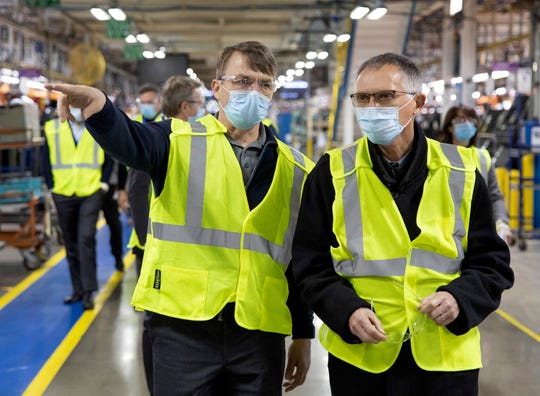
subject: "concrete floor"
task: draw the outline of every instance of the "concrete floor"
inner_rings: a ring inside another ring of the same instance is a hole
[[[147,395],[141,357],[140,342],[142,314],[134,311],[129,302],[135,283],[135,270],[132,266],[126,272],[121,282],[112,293],[97,316],[60,369],[44,393],[49,396],[119,396],[132,396]],[[540,240],[528,240],[525,252],[512,247],[512,266],[516,274],[516,285],[504,294],[501,309],[503,314],[493,313],[481,326],[484,369],[480,372],[480,396],[540,395],[540,378],[538,371],[540,360]],[[311,395],[323,396],[330,395],[326,365],[326,353],[315,339],[312,346],[312,364],[306,383],[288,395]],[[29,274],[17,262],[21,258],[7,248],[0,252],[0,296]],[[16,394],[5,389],[0,389],[0,396]]]

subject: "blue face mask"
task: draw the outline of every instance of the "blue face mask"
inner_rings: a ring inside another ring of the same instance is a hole
[[[244,131],[248,130],[263,120],[267,115],[270,105],[270,99],[257,91],[243,91],[229,90],[222,86],[226,90],[230,93],[229,97],[229,101],[226,106],[222,108],[230,122],[238,129]]]
[[[404,126],[399,123],[399,110],[408,104],[411,101],[409,101],[400,107],[356,107],[354,108],[358,124],[369,140],[374,144],[387,145],[391,143],[397,138],[408,123],[412,120],[412,116]]]
[[[75,120],[76,123],[81,123],[83,122],[82,115],[82,110],[79,108],[70,108],[70,112],[73,116]]]
[[[201,107],[199,107],[197,111],[197,114],[194,116],[189,117],[188,121],[190,122],[194,122],[201,117],[205,115],[205,109]]]
[[[157,112],[156,108],[154,104],[141,103],[139,106],[140,111],[143,117],[147,120],[152,120],[156,117],[157,113]]]
[[[457,140],[461,142],[468,142],[476,133],[476,127],[470,122],[464,122],[466,123],[462,123],[456,124],[454,126],[454,135]]]

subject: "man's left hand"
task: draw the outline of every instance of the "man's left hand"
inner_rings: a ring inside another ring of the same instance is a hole
[[[446,326],[455,320],[459,314],[459,306],[455,298],[450,293],[443,291],[439,292],[436,292],[424,298],[418,307],[419,311],[425,314],[433,320],[438,326]]]
[[[305,382],[306,376],[310,366],[311,352],[311,339],[294,339],[291,344],[288,351],[288,358],[285,373],[285,381],[283,385],[285,392],[288,392],[303,384]]]

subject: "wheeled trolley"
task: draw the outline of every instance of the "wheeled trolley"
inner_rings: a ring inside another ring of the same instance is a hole
[[[47,237],[45,232],[47,211],[46,206],[41,190],[41,178],[29,177],[25,178],[7,179],[0,182],[0,249],[10,245],[21,252],[24,267],[30,270],[38,269],[49,257],[50,249],[47,243]]]

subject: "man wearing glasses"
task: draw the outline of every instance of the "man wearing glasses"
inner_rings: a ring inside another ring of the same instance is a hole
[[[309,159],[276,139],[262,124],[275,89],[276,61],[270,50],[259,42],[243,42],[224,49],[218,58],[216,79],[212,81],[212,91],[221,108],[217,117],[207,115],[189,123],[176,119],[144,124],[133,122],[110,103],[102,92],[91,87],[52,84],[47,87],[65,93],[58,103],[61,118],[71,117],[67,105],[73,101],[81,106],[89,129],[105,150],[127,165],[147,172],[152,180],[153,192],[143,266],[132,300],[134,307],[151,312],[149,328],[153,351],[153,395],[281,395],[285,369],[285,392],[303,384],[309,366],[310,340],[313,336],[312,315],[295,290],[289,267],[292,241],[303,184],[313,165]],[[285,367],[284,337],[292,332],[293,338]]]
[[[481,358],[478,325],[498,307],[502,292],[513,285],[513,273],[509,266],[510,257],[506,244],[497,236],[488,191],[475,167],[471,150],[427,139],[414,120],[425,103],[419,70],[407,57],[388,53],[370,58],[360,67],[356,82],[356,92],[351,96],[357,120],[364,136],[352,145],[330,151],[322,157],[306,181],[293,244],[293,272],[305,299],[324,323],[318,336],[329,353],[329,377],[333,395],[351,395],[361,391],[361,395],[468,396],[477,394]]]

